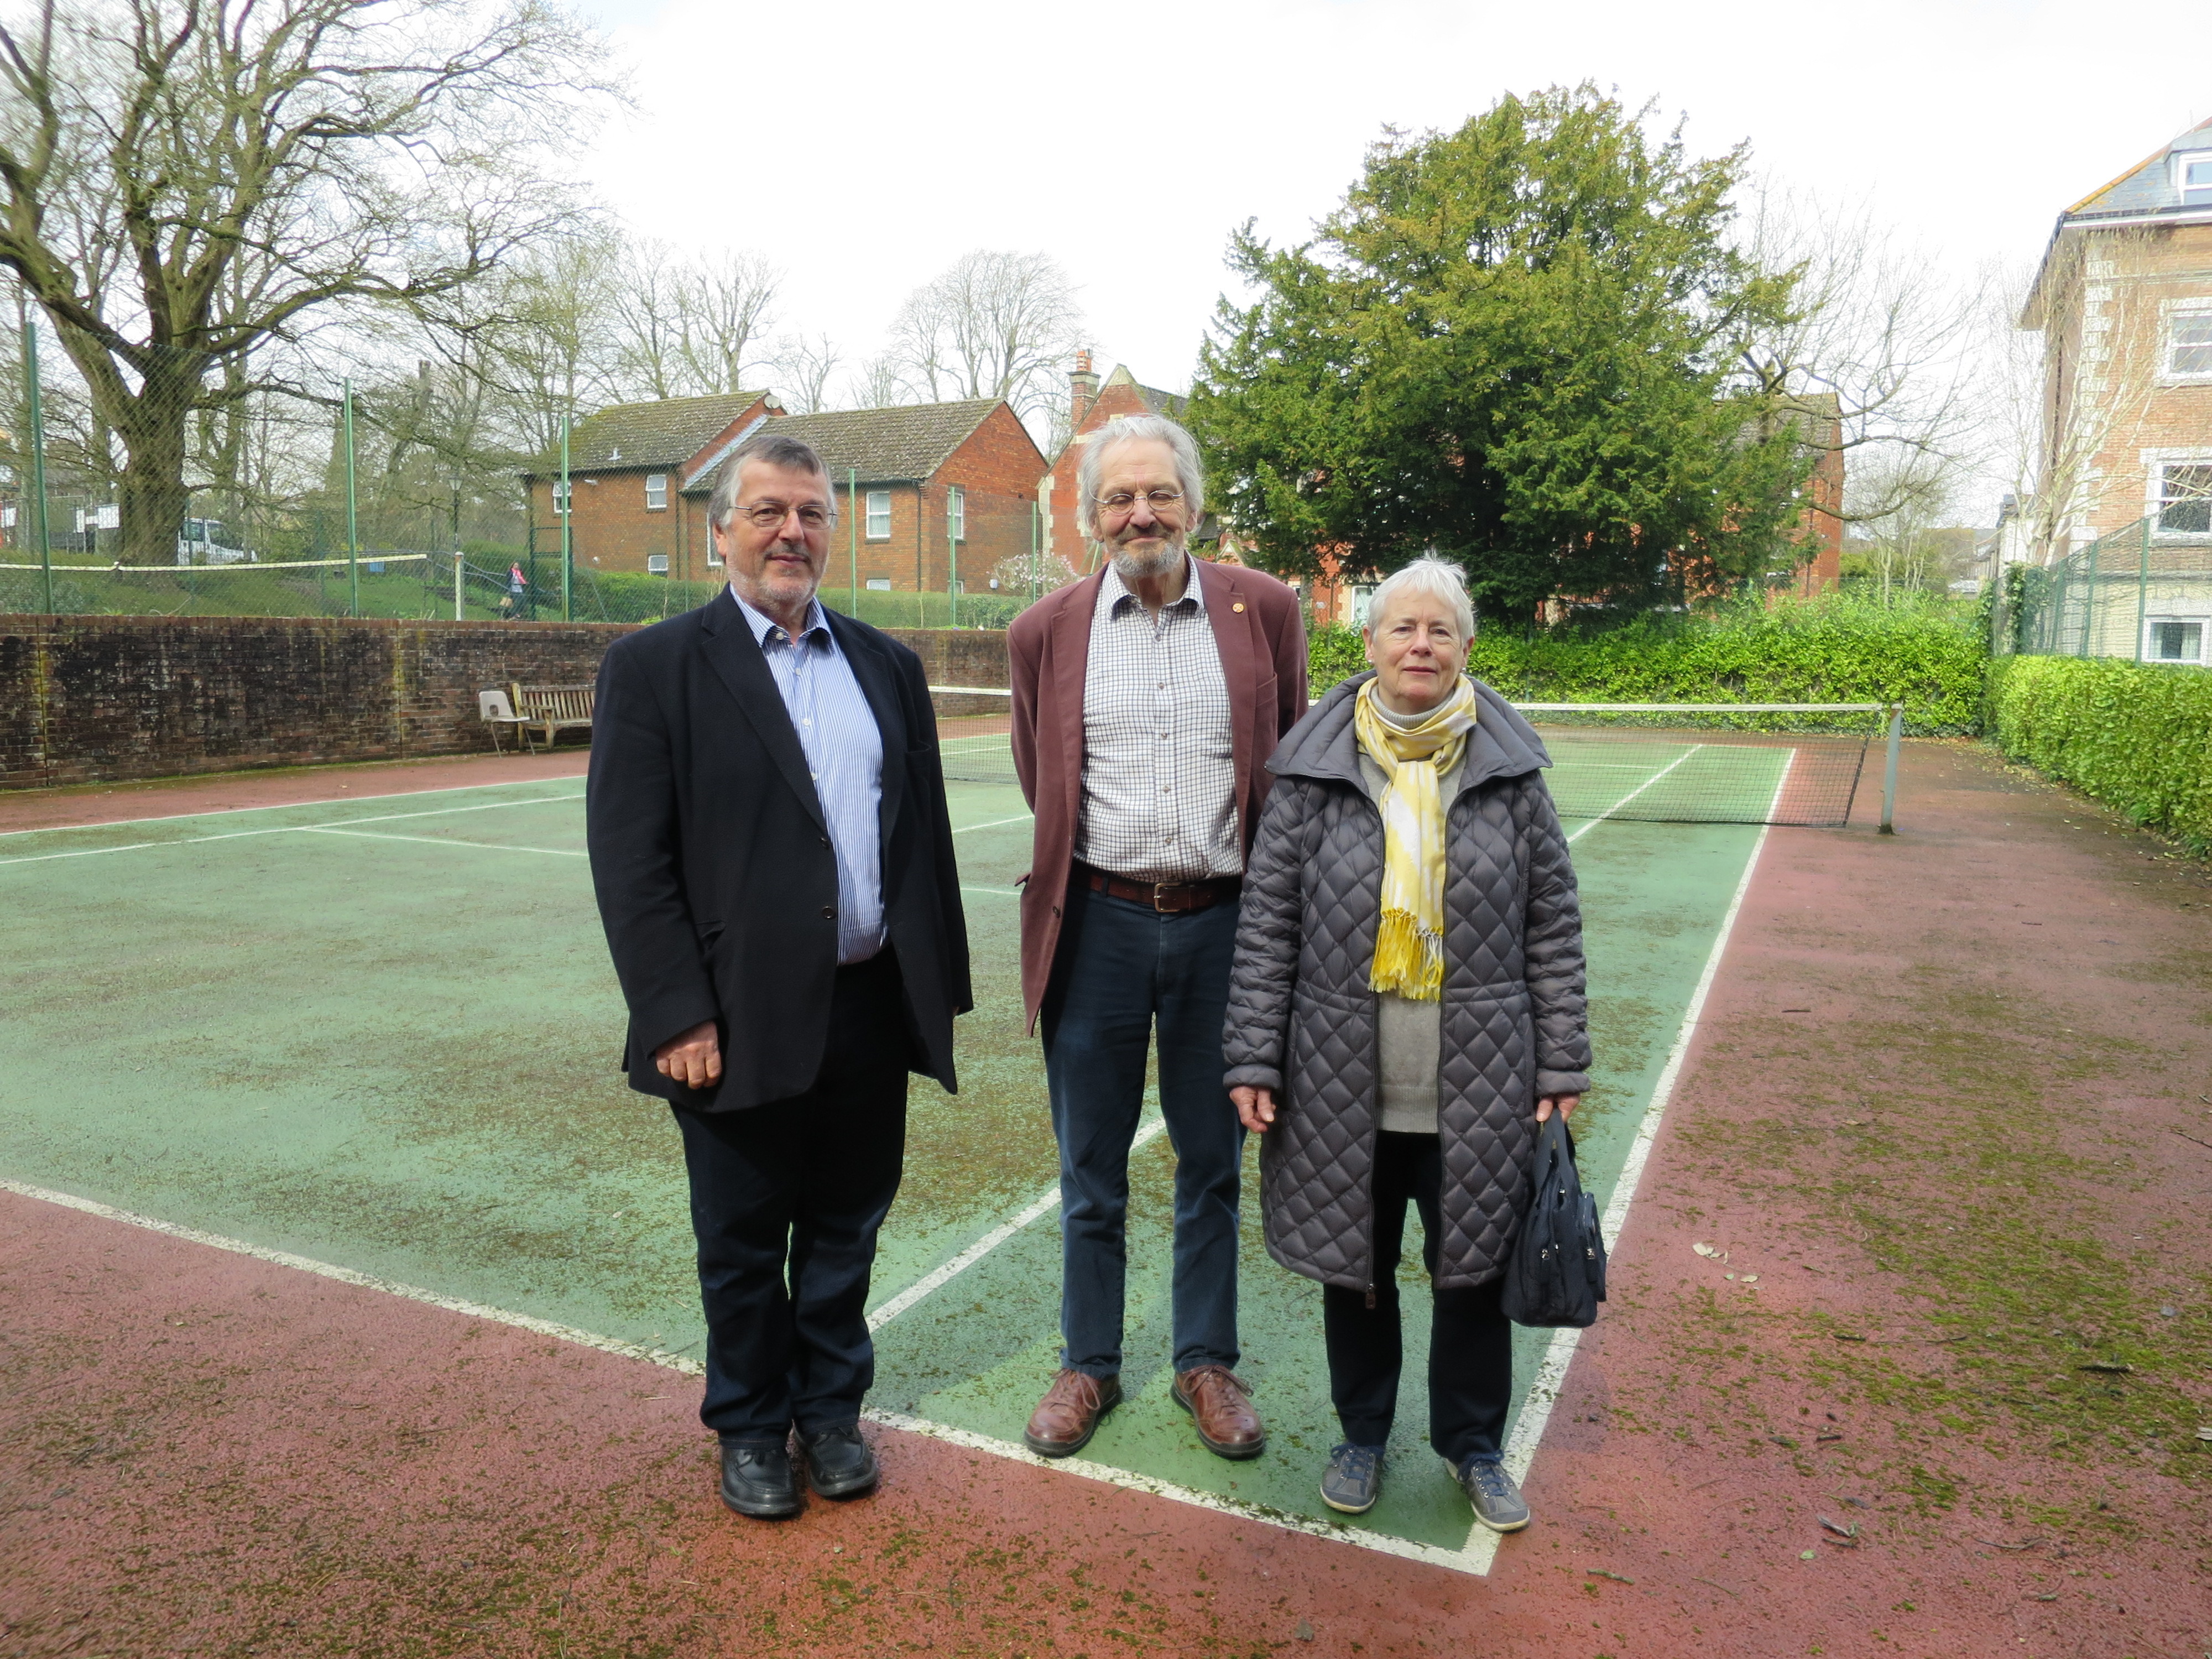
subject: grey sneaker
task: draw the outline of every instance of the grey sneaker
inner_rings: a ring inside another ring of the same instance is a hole
[[[1364,1514],[1372,1508],[1380,1496],[1384,1448],[1351,1444],[1340,1443],[1333,1449],[1321,1483],[1321,1492],[1325,1503],[1334,1510],[1348,1514]]]
[[[1497,1460],[1470,1459],[1458,1472],[1458,1479],[1473,1507],[1475,1517],[1481,1524],[1498,1533],[1510,1533],[1523,1528],[1530,1522],[1530,1511],[1516,1482]]]

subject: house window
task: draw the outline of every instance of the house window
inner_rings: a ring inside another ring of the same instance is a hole
[[[645,480],[645,505],[647,511],[663,511],[667,509],[668,475],[662,473],[648,474]]]
[[[866,586],[868,591],[876,592],[888,592],[891,590],[891,581],[887,578],[871,578],[866,580]]]
[[[2212,151],[2179,152],[2174,157],[2175,185],[2189,204],[2212,198]]]
[[[2203,650],[2204,620],[2198,618],[2152,617],[2146,619],[2142,656],[2148,661],[2201,665],[2204,661]]]
[[[564,514],[568,511],[573,483],[571,479],[556,478],[551,483],[553,510],[556,515]]]
[[[2166,369],[2167,378],[2212,381],[2212,305],[2200,305],[2174,311],[2168,315]]]
[[[890,492],[887,490],[870,490],[866,495],[866,536],[870,540],[888,539],[891,533]]]
[[[2200,536],[2212,534],[2212,459],[2160,463],[2158,467],[2157,528],[2160,534]]]
[[[948,532],[950,538],[956,543],[966,539],[964,514],[964,489],[958,486],[951,486],[948,491]]]

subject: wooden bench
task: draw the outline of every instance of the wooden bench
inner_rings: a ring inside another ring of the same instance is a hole
[[[531,686],[514,682],[510,688],[517,725],[533,753],[532,732],[543,738],[550,748],[562,731],[572,729],[591,730],[593,721],[594,686],[588,684],[558,686]]]

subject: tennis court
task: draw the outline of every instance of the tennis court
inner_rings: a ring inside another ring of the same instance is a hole
[[[580,781],[541,781],[0,836],[0,893],[12,945],[0,969],[0,1178],[574,1331],[686,1364],[702,1341],[680,1154],[664,1109],[627,1091],[615,1068],[623,1016],[590,896]],[[885,1232],[876,1288],[878,1420],[1008,1456],[1055,1362],[1058,1253],[1052,1146],[1037,1047],[1021,1030],[1013,884],[1028,864],[1029,819],[1010,783],[962,781],[951,791],[976,969],[977,1011],[960,1023],[961,1097],[916,1085],[905,1188]],[[1127,1403],[1063,1475],[1111,1480],[1466,1571],[1486,1571],[1494,1546],[1425,1446],[1421,1334],[1411,1329],[1393,1482],[1377,1510],[1348,1524],[1320,1506],[1315,1480],[1335,1432],[1318,1335],[1318,1290],[1266,1259],[1249,1204],[1243,1298],[1245,1362],[1272,1433],[1265,1458],[1232,1466],[1202,1451],[1169,1395],[1166,1279],[1171,1151],[1155,1137],[1135,1156]],[[1709,744],[1647,742],[1563,752],[1553,784],[1562,799],[1598,801],[1570,823],[1589,922],[1595,1085],[1577,1121],[1585,1174],[1617,1232],[1655,1115],[1765,835],[1757,824],[1634,822],[1626,808],[1694,777]],[[1510,1456],[1525,1470],[1574,1338],[1521,1332]],[[1780,803],[1796,750],[1767,741],[1752,787]]]

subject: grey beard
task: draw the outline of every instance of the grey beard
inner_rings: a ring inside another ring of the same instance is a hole
[[[1108,544],[1106,548],[1116,572],[1126,585],[1160,575],[1176,566],[1187,556],[1183,538],[1179,537],[1165,542],[1158,553],[1146,556]]]

